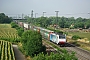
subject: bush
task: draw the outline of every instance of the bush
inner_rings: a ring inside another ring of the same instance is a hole
[[[39,53],[43,51],[45,51],[45,47],[43,45],[42,47],[42,38],[41,34],[35,31],[34,31],[28,30],[30,31],[26,31],[23,33],[21,39],[22,37],[22,42],[21,40],[23,48],[25,51],[27,56],[28,55],[33,57],[35,53],[37,55]],[[44,50],[42,50],[43,48],[44,47]]]
[[[80,46],[80,43],[79,45],[77,41],[76,41],[71,44],[73,44],[77,46]]]
[[[55,30],[55,32],[59,34],[63,34],[63,32],[59,30]]]
[[[54,32],[59,34],[63,34],[63,32],[62,31],[49,28],[46,28],[53,31],[54,31]]]
[[[64,34],[68,35],[68,32],[64,32]]]
[[[21,37],[24,31],[24,29],[23,28],[19,28],[18,30],[17,28],[18,35]]]
[[[11,27],[16,29],[18,33],[18,34],[21,38],[23,31],[24,33],[24,29],[20,27],[14,22],[12,22],[11,25]]]
[[[16,23],[12,22],[11,23],[11,27],[14,28],[18,27],[18,25]]]
[[[16,30],[20,29],[22,27],[16,27]]]
[[[35,60],[79,60],[75,57],[75,53],[73,51],[70,55],[69,53],[65,51],[63,54],[57,53],[51,53],[50,55],[46,54],[46,55],[42,53],[39,54],[32,59]]]
[[[68,27],[71,29],[72,29],[76,28],[73,26]]]
[[[73,41],[74,40],[81,39],[81,37],[77,35],[73,35],[75,36],[72,36]]]

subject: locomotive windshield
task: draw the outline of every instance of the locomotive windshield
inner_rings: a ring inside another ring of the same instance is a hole
[[[65,39],[65,35],[59,35],[59,39]]]

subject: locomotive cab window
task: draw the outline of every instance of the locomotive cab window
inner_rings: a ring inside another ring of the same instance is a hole
[[[65,39],[65,35],[59,35],[59,39]]]

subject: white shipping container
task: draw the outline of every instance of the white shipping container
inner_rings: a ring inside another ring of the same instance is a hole
[[[24,23],[24,27],[27,28],[28,28],[29,24]]]

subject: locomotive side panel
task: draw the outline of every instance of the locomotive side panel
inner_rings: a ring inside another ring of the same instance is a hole
[[[55,42],[53,43],[57,43],[58,39],[56,34],[52,33],[51,35],[50,33],[50,41]]]

